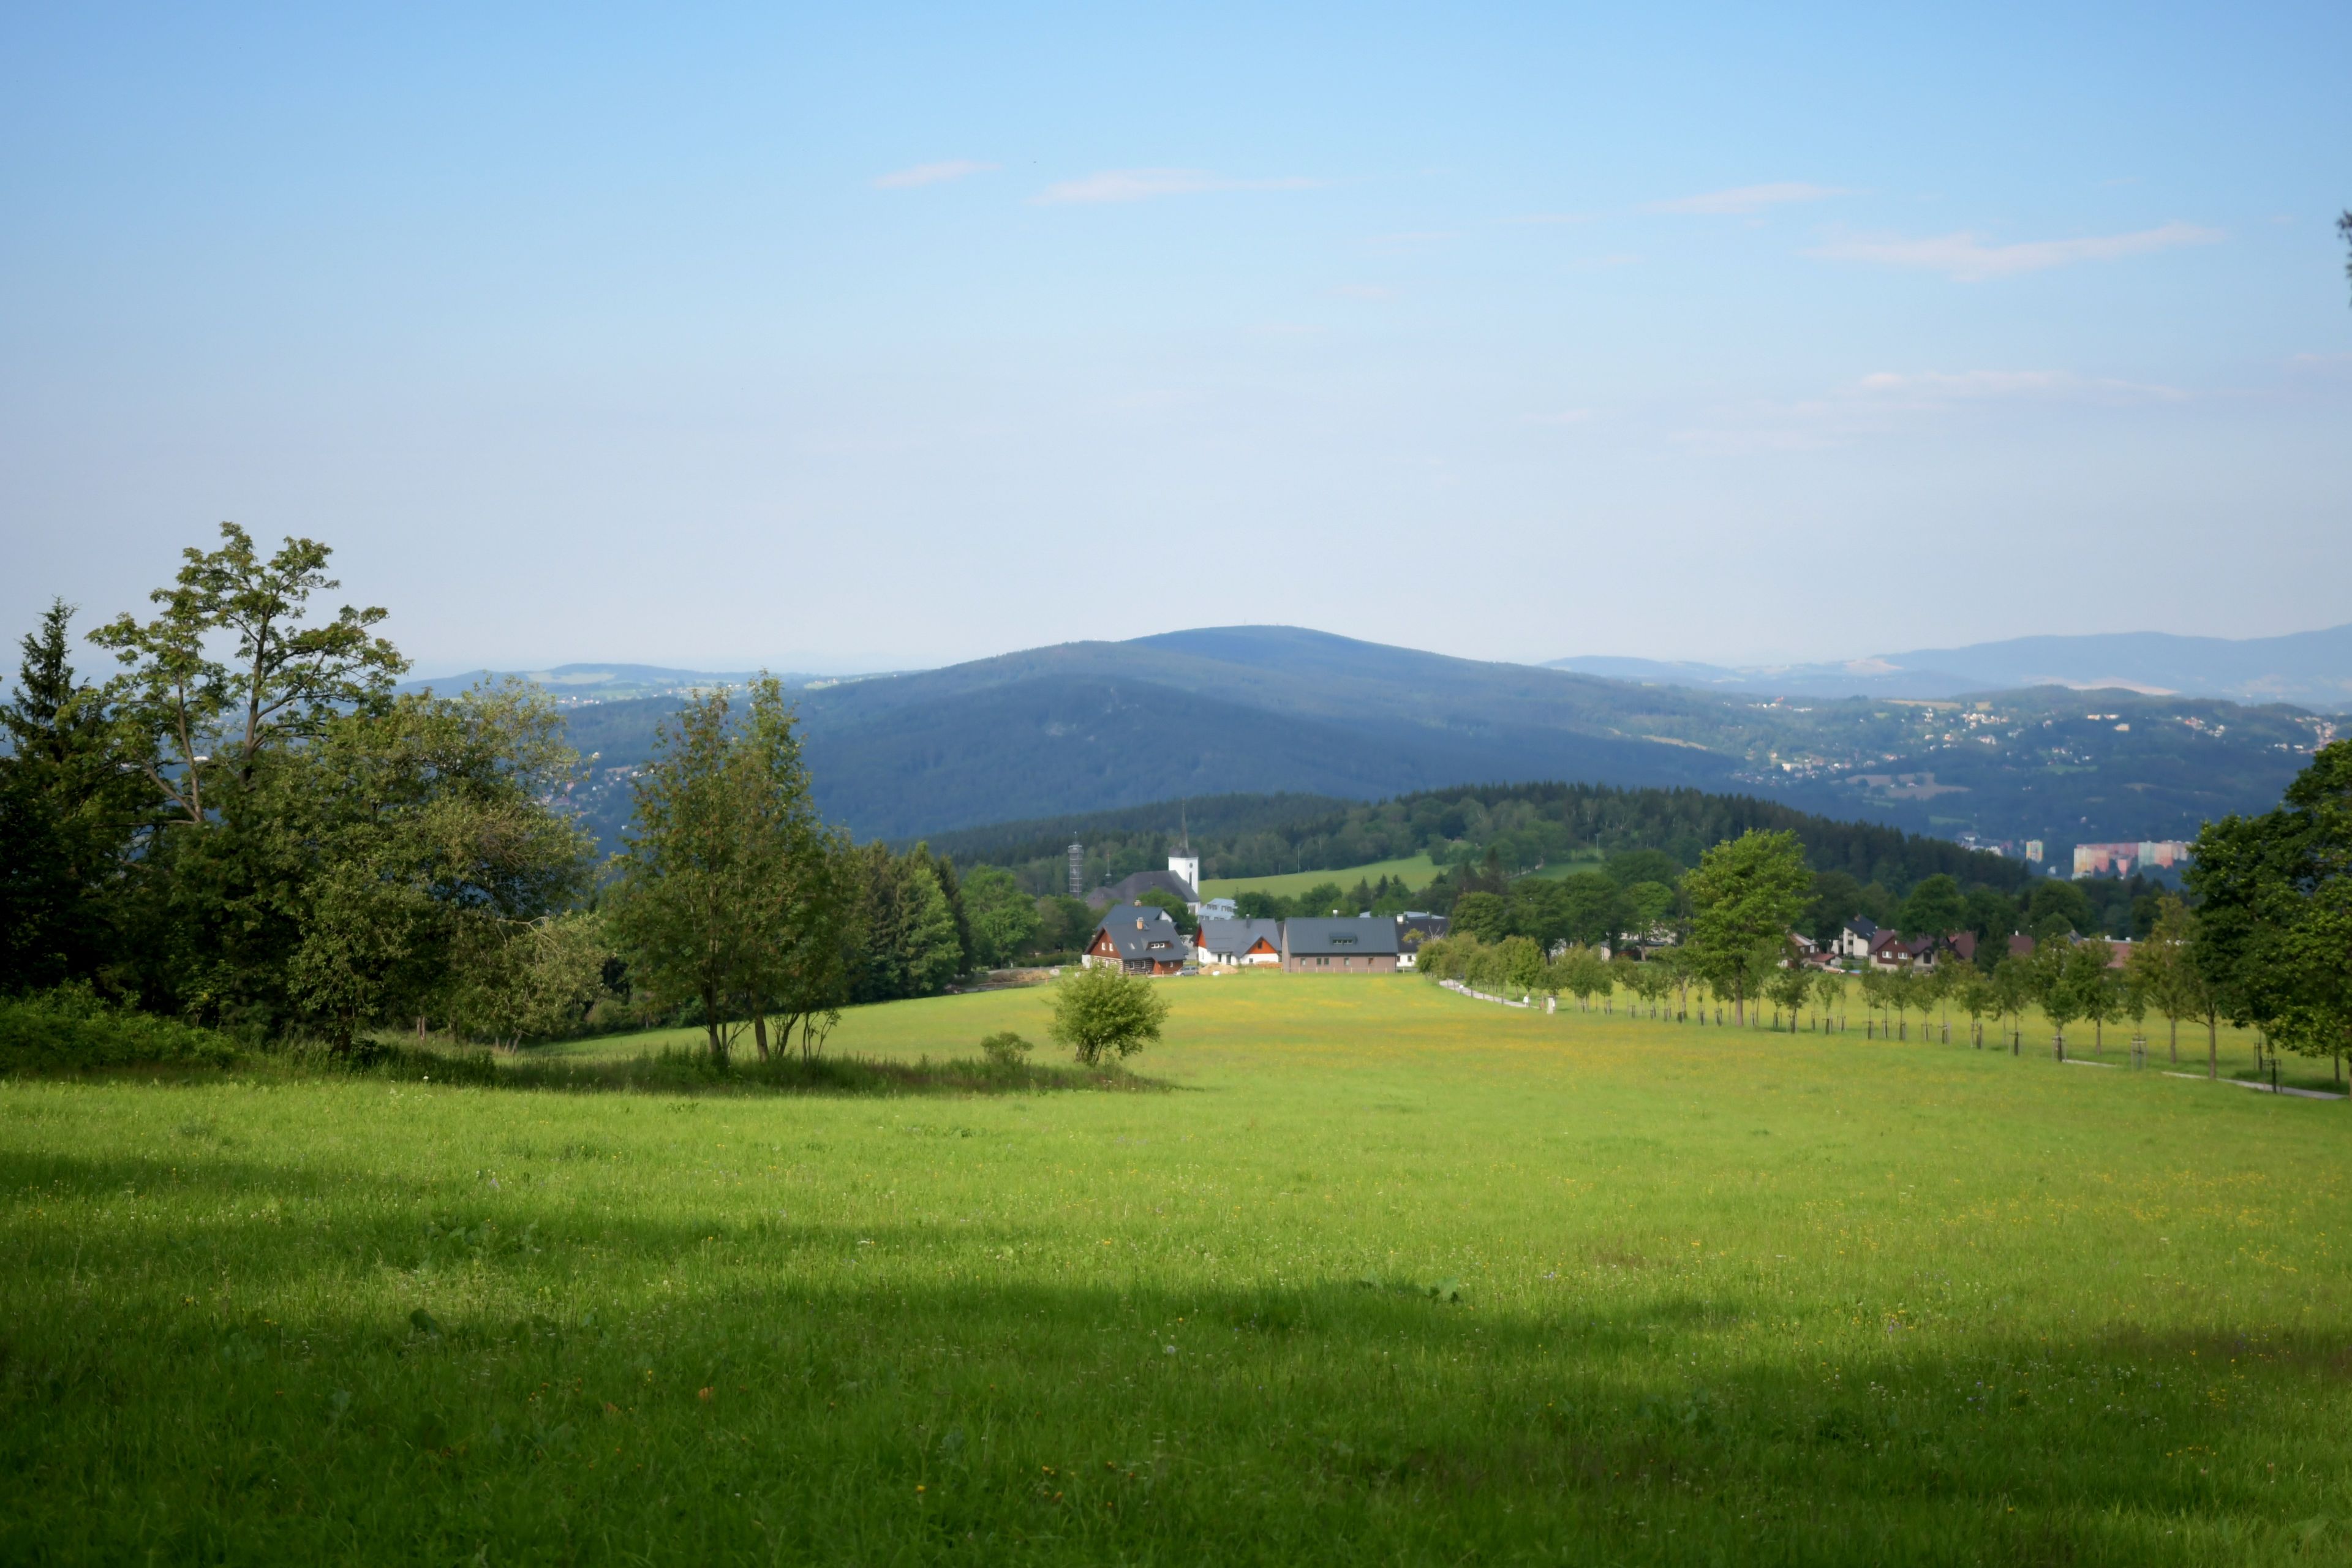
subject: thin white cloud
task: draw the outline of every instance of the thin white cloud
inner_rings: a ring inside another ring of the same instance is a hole
[[[953,160],[918,165],[878,176],[872,183],[876,188],[887,189],[914,188],[960,180],[972,174],[995,171],[1002,166],[996,163],[969,160]]]
[[[1785,182],[1738,187],[1649,204],[1644,211],[1697,215],[1748,215],[1776,205],[1814,201],[1853,193],[1843,189],[1802,183]]]
[[[1367,300],[1385,300],[1394,298],[1394,290],[1385,286],[1367,284],[1349,284],[1339,286],[1332,292],[1343,297]]]
[[[1592,419],[1592,410],[1586,408],[1573,408],[1554,413],[1528,416],[1522,422],[1529,426],[1564,427],[1583,424]]]
[[[1939,271],[1960,282],[2008,277],[2084,262],[2112,260],[2187,246],[2217,243],[2226,237],[2218,229],[2176,221],[2149,229],[2117,235],[1996,245],[1969,231],[1923,238],[1859,238],[1836,240],[1808,251],[1812,257]]]
[[[1506,224],[1529,226],[1559,226],[1581,224],[1593,221],[1594,215],[1572,213],[1536,213],[1515,216],[1503,220]]]
[[[1057,183],[1030,199],[1036,205],[1091,205],[1125,203],[1166,196],[1215,192],[1297,190],[1314,188],[1322,182],[1297,176],[1250,179],[1227,177],[1199,170],[1160,168],[1104,171],[1073,180]]]

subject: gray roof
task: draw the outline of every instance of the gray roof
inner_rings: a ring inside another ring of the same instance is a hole
[[[1108,931],[1122,961],[1150,961],[1157,963],[1182,963],[1190,960],[1190,946],[1168,912],[1155,906],[1123,904],[1108,910],[1096,930]]]
[[[1198,901],[1199,894],[1174,873],[1161,869],[1139,871],[1108,887],[1096,889],[1087,895],[1088,905],[1097,909],[1112,904],[1131,904],[1144,893],[1155,889],[1169,893],[1189,905]]]
[[[1213,956],[1238,958],[1263,938],[1278,955],[1282,947],[1282,922],[1275,920],[1203,920],[1201,923],[1197,946]]]
[[[1400,952],[1415,953],[1423,942],[1444,938],[1450,929],[1450,917],[1422,913],[1408,913],[1396,918]]]
[[[1292,956],[1394,955],[1399,952],[1397,926],[1390,918],[1295,918],[1285,922],[1285,952]]]

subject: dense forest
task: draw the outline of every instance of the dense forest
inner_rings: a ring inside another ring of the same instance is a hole
[[[1595,860],[1633,850],[1658,850],[1687,868],[1707,847],[1749,830],[1792,830],[1816,873],[1836,873],[1900,898],[1921,879],[1940,874],[2015,893],[2032,879],[2023,863],[1875,824],[1837,821],[1752,797],[1700,791],[1549,783],[1466,786],[1415,793],[1372,805],[1347,805],[1307,796],[1227,796],[934,836],[932,848],[962,861],[987,861],[1011,869],[1025,889],[1041,894],[1066,889],[1066,845],[1085,842],[1088,886],[1161,865],[1181,831],[1202,859],[1204,879],[1234,878],[1349,868],[1424,854],[1444,868],[1494,865],[1511,877],[1580,858]]]

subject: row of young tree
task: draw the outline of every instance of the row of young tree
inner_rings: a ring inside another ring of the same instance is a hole
[[[1813,879],[1797,840],[1784,833],[1751,833],[1707,850],[1679,889],[1687,935],[1679,943],[1605,960],[1590,940],[1552,942],[1503,921],[1458,919],[1450,935],[1423,947],[1417,965],[1425,976],[1504,995],[1568,995],[1609,1008],[1621,992],[1654,1016],[1690,1018],[1693,1005],[1729,1009],[1733,1024],[1765,1021],[1843,1027],[1853,997],[1906,1034],[1909,1012],[1964,1015],[1979,1045],[1988,1019],[2003,1021],[2011,1050],[2021,1048],[2024,1016],[2038,1008],[2063,1056],[2068,1027],[2087,1021],[2099,1049],[2109,1024],[2142,1025],[2152,1011],[2169,1024],[2168,1053],[2178,1062],[2181,1023],[2204,1027],[2209,1073],[2217,1069],[2220,1023],[2257,1026],[2273,1045],[2343,1062],[2352,1032],[2352,742],[2323,750],[2278,811],[2258,819],[2228,818],[2207,828],[2190,888],[2200,903],[2161,897],[2147,931],[2117,963],[2116,945],[2063,925],[2064,900],[2053,900],[2032,942],[2014,952],[2008,942],[1979,942],[1973,964],[1948,947],[1931,963],[1849,974],[1809,965],[1790,936]],[[1927,935],[1955,932],[1969,902],[1946,878],[1916,889],[1903,918]]]
[[[445,697],[394,689],[408,665],[377,629],[383,609],[317,606],[337,586],[326,545],[294,538],[267,555],[232,524],[211,550],[190,549],[148,618],[122,615],[90,637],[119,661],[110,679],[85,680],[74,670],[69,607],[59,601],[26,637],[0,762],[0,992],[83,986],[107,1001],[268,1036],[309,1034],[346,1048],[365,1033],[395,1026],[503,1043],[573,1029],[600,1003],[630,1020],[693,1019],[723,1058],[747,1031],[761,1050],[815,1050],[841,1005],[930,994],[1050,934],[1076,944],[1076,913],[1022,892],[1006,872],[982,868],[964,879],[944,857],[852,843],[815,817],[794,721],[775,681],[760,682],[740,706],[721,692],[688,703],[665,727],[656,758],[635,779],[636,832],[616,861],[602,867],[564,798],[580,772],[560,715],[536,689],[509,683]]]

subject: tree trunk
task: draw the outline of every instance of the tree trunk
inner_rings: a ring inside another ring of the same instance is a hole
[[[752,1018],[752,1026],[756,1051],[760,1060],[766,1063],[771,1058],[771,1049],[764,1011],[755,1007]]]
[[[2209,1043],[2209,1079],[2218,1079],[2218,1023],[2216,1016],[2208,1014]]]
[[[2178,1044],[2178,1018],[2168,1016],[2169,1043],[2170,1060],[2176,1067],[2179,1063]]]
[[[720,1030],[719,999],[715,992],[706,991],[702,996],[706,1016],[706,1027],[710,1055],[713,1063],[722,1068],[727,1065],[728,1050]]]

